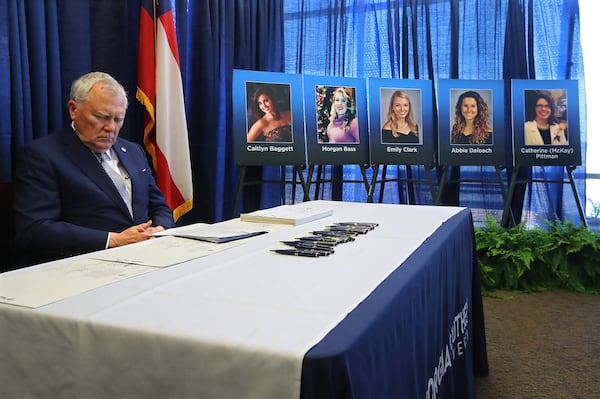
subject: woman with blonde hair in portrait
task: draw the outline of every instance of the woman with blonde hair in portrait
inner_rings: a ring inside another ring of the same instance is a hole
[[[460,95],[455,107],[455,122],[452,128],[451,135],[451,144],[474,145],[479,145],[492,144],[492,129],[488,126],[489,111],[489,107],[478,92],[472,91],[466,91]]]
[[[358,123],[355,112],[352,106],[352,99],[348,94],[344,88],[336,88],[332,94],[331,107],[329,121],[326,131],[329,143],[359,143]]]
[[[256,122],[252,126],[247,135],[247,142],[292,142],[291,119],[291,115],[290,111],[280,111],[277,102],[270,88],[266,86],[260,86],[255,91],[252,98],[253,111]]]
[[[418,126],[414,119],[411,100],[408,94],[402,90],[396,90],[391,96],[387,113],[387,119],[382,128],[382,143],[419,143]]]

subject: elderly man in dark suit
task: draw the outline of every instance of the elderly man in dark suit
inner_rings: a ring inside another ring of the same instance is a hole
[[[14,175],[14,202],[17,245],[29,251],[52,251],[68,254],[85,252],[124,245],[150,239],[153,232],[174,226],[173,216],[156,184],[142,146],[118,137],[128,106],[127,95],[122,85],[105,72],[91,72],[77,79],[72,85],[68,107],[72,122],[70,126],[61,131],[31,142],[19,153]]]

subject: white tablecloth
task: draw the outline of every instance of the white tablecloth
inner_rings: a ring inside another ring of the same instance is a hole
[[[35,309],[0,304],[0,397],[43,397],[204,398],[299,398],[302,359],[304,354],[341,320],[447,219],[462,208],[314,201],[315,205],[333,209],[333,216],[303,225],[281,229],[219,253],[134,277]],[[335,221],[358,221],[379,222],[379,227],[353,242],[337,246],[330,257],[308,258],[273,254],[270,249],[284,248],[280,240],[290,240],[325,226]],[[29,269],[21,269],[8,273],[26,273]],[[35,267],[52,267],[60,261]]]

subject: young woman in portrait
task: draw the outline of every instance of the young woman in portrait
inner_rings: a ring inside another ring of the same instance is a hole
[[[455,111],[455,121],[452,128],[451,135],[451,144],[468,145],[479,145],[492,144],[492,129],[488,126],[489,111],[489,107],[478,92],[469,90],[460,95],[456,104]]]
[[[381,143],[419,143],[419,139],[418,126],[414,119],[411,100],[408,94],[402,90],[396,90],[392,95],[390,99],[386,118],[387,119],[382,128]]]
[[[292,142],[292,138],[291,115],[290,111],[281,111],[271,89],[267,86],[261,85],[255,91],[252,97],[252,111],[256,120],[249,130],[247,136],[247,142]]]
[[[332,92],[331,101],[331,106],[329,119],[329,123],[326,129],[326,133],[329,143],[359,143],[359,134],[358,123],[354,109],[352,106],[352,99],[344,88],[337,88]]]

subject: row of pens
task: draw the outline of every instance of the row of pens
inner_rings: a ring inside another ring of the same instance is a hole
[[[312,257],[328,256],[334,253],[334,247],[340,244],[351,242],[355,240],[357,236],[366,234],[378,226],[378,223],[368,222],[338,222],[319,230],[310,232],[310,235],[304,236],[291,241],[282,241],[282,243],[292,248],[289,249],[275,249],[270,251],[278,254],[295,256]]]

